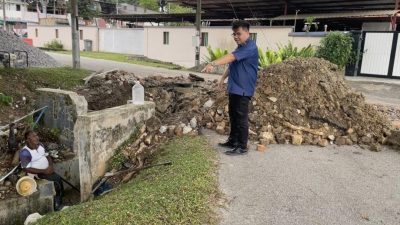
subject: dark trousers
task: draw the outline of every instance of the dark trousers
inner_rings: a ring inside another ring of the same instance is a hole
[[[242,96],[234,94],[229,94],[229,109],[230,125],[231,129],[228,141],[232,143],[237,145],[242,148],[247,148],[248,137],[249,127],[248,122],[249,104],[251,97],[246,96]]]
[[[46,174],[38,174],[38,177],[42,179],[47,179],[45,180],[53,181],[56,193],[56,195],[54,198],[54,208],[57,209],[61,206],[62,202],[62,195],[64,190],[63,183],[60,176],[56,173],[52,172],[54,173],[48,175]]]

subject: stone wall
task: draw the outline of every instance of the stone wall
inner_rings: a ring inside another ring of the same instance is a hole
[[[86,201],[90,196],[93,185],[99,177],[103,176],[107,169],[107,161],[115,154],[115,150],[134,133],[137,126],[153,116],[155,112],[155,104],[152,102],[146,102],[142,105],[129,104],[117,107],[92,112],[78,116],[74,129],[74,150],[79,154],[79,164],[81,191],[81,200]]]

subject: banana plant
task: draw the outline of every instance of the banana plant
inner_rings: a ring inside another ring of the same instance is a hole
[[[264,53],[261,49],[261,48],[258,49],[259,55],[259,65],[260,69],[264,69],[269,67],[270,65],[281,62],[283,61],[280,55],[273,51],[274,50],[269,49]]]
[[[214,49],[210,46],[207,47],[207,48],[209,56],[204,60],[207,62],[211,62],[223,57],[224,56],[228,54],[228,50],[227,49],[217,48]]]

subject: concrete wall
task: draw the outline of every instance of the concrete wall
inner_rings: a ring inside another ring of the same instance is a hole
[[[392,30],[391,23],[389,22],[364,22],[362,26],[362,30],[365,31],[390,31]]]
[[[289,39],[293,44],[295,46],[299,48],[301,48],[306,47],[310,45],[314,46],[318,46],[320,45],[320,41],[324,38],[322,37],[289,37]]]
[[[143,105],[137,105],[129,104],[121,106],[93,112],[78,116],[74,131],[75,135],[75,141],[74,148],[79,154],[79,165],[81,188],[81,200],[84,201],[89,198],[93,185],[99,177],[103,176],[107,169],[107,162],[114,154],[116,149],[131,136],[139,124],[145,121],[153,116],[155,111],[155,104],[151,102],[147,102]]]
[[[55,39],[60,41],[64,44],[64,49],[71,50],[72,48],[71,27],[67,26],[48,26],[32,25],[28,25],[27,31],[28,33],[28,38],[31,38],[33,41],[33,46],[38,47],[44,47],[44,44],[50,42]],[[80,39],[80,49],[83,50],[84,48],[84,40],[87,39],[92,41],[93,51],[98,51],[98,27],[81,27],[78,29],[82,30],[83,35]],[[56,29],[58,29],[58,38],[56,38]],[[36,29],[39,35],[36,37]]]
[[[54,169],[56,173],[57,173],[68,181],[76,187],[79,187],[80,185],[79,163],[79,158],[77,154],[74,158],[60,162],[55,163],[54,165]],[[64,189],[66,190],[73,189],[68,184],[64,183]]]
[[[146,27],[144,32],[145,48],[145,55],[146,57],[174,63],[187,67],[191,67],[194,66],[195,48],[192,42],[192,38],[195,34],[195,29],[192,27]],[[292,38],[288,36],[291,31],[291,27],[251,27],[251,33],[257,33],[257,45],[264,50],[268,48],[273,49],[277,49],[277,44],[287,44]],[[230,27],[203,27],[202,32],[208,32],[208,44],[209,46],[227,49],[231,51],[237,47],[231,35],[232,31]],[[203,61],[208,55],[206,46],[201,47],[201,60]],[[167,45],[163,44],[163,32],[169,32],[169,44]],[[295,43],[302,46],[306,45],[300,41]],[[306,42],[316,43],[314,39],[311,41]]]
[[[54,183],[49,181],[41,179],[43,180],[37,180],[38,187],[38,191],[27,197],[20,196],[16,198],[11,198],[0,201],[0,225],[23,224],[25,220],[28,215],[36,212],[42,215],[46,214],[53,211],[53,197],[55,194]]]
[[[99,29],[99,51],[105,52],[122,53],[137,55],[144,55],[144,29]]]
[[[39,93],[38,103],[39,107],[48,106],[47,110],[43,117],[45,127],[58,129],[60,132],[60,143],[73,150],[74,140],[74,126],[78,116],[81,115],[86,114],[88,110],[88,104],[85,98],[81,96],[74,92],[56,89],[42,88],[37,90]]]

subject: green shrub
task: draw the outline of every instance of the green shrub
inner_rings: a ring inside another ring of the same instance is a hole
[[[269,49],[264,53],[263,52],[260,48],[258,49],[259,53],[259,64],[260,68],[264,69],[270,66],[271,64],[278,63],[291,58],[304,57],[314,57],[316,53],[314,48],[310,45],[299,50],[296,46],[295,48],[291,42],[287,45],[282,46],[279,46],[277,51],[276,52]]]
[[[8,96],[2,93],[0,93],[0,105],[4,105],[9,106],[12,104],[13,100],[14,99],[10,96]]]
[[[206,57],[206,62],[211,62],[223,57],[224,56],[228,54],[228,50],[219,48],[212,49],[211,45],[210,47],[209,45],[207,48],[209,55],[210,56]]]
[[[278,53],[281,56],[282,60],[286,60],[291,58],[302,57],[311,57],[315,56],[315,48],[310,45],[306,47],[300,49],[300,51],[296,46],[295,48],[291,42],[288,42],[290,43],[284,46],[279,46]]]
[[[259,53],[259,67],[262,69],[264,69],[268,67],[272,64],[278,63],[283,61],[281,57],[278,53],[268,49],[267,50],[264,55],[264,53],[260,48],[258,49]]]
[[[326,37],[321,40],[321,44],[317,51],[317,56],[325,59],[339,66],[340,69],[342,69],[347,65],[351,63],[354,59],[353,42],[353,38],[349,34],[345,34],[340,32],[330,32]]]
[[[63,43],[62,45],[61,41],[59,41],[55,39],[49,42],[44,44],[44,48],[52,50],[59,51],[63,50]]]

